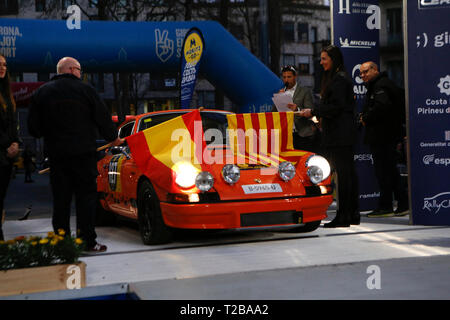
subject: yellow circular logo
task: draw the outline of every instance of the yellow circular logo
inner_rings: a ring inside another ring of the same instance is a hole
[[[196,33],[191,33],[187,38],[185,42],[184,50],[184,54],[186,62],[192,64],[190,65],[195,66],[200,60],[202,54],[203,48],[203,43],[200,36]]]

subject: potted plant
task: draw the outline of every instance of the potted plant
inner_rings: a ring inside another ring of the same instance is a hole
[[[78,259],[84,248],[84,244],[82,240],[65,234],[64,230],[59,230],[57,234],[53,232],[49,232],[46,237],[31,236],[27,237],[21,236],[11,240],[5,241],[0,241],[0,295],[8,295],[65,289],[71,289],[80,288],[85,286],[85,264]]]

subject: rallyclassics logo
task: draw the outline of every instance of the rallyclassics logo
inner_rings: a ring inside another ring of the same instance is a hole
[[[418,5],[419,9],[436,9],[446,7],[450,7],[450,0],[418,0]]]
[[[423,210],[426,210],[431,213],[436,214],[443,209],[449,209],[450,207],[450,192],[445,192],[432,196],[433,197],[424,198],[424,201]]]

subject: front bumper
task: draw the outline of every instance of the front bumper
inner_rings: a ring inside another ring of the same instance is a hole
[[[227,229],[247,227],[273,226],[284,225],[292,225],[322,220],[327,217],[326,211],[333,200],[333,195],[324,195],[322,196],[272,199],[268,200],[236,201],[227,201],[212,203],[178,204],[161,202],[161,209],[163,218],[166,225],[177,228],[194,229]]]

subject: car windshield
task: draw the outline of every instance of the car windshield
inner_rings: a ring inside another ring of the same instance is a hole
[[[199,114],[201,114],[203,130],[205,135],[205,139],[207,144],[226,144],[226,130],[228,126],[227,118],[226,117],[227,113],[223,112],[215,112],[203,111]],[[151,115],[141,119],[138,131],[142,131],[149,128],[184,114],[187,112],[172,112],[170,113],[166,113]]]

